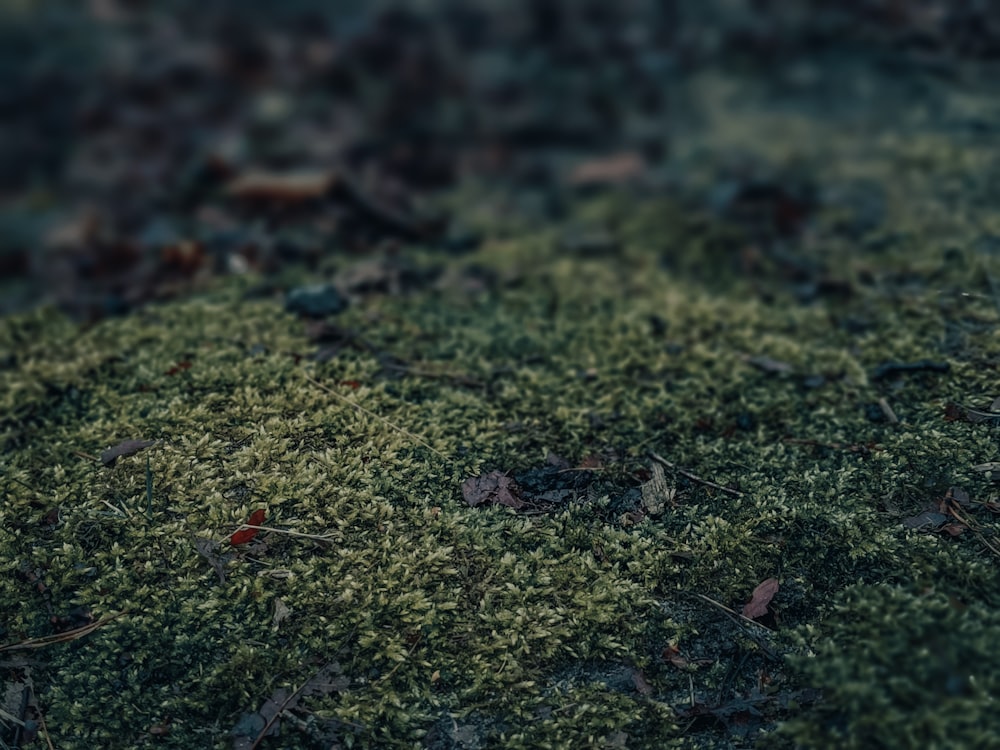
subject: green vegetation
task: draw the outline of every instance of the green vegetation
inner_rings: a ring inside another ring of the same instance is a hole
[[[970,335],[956,348],[954,334],[996,325],[996,303],[974,261],[944,286],[886,290],[890,273],[863,259],[878,283],[855,282],[852,300],[798,306],[777,292],[766,302],[739,273],[729,230],[665,204],[606,199],[581,207],[577,228],[610,228],[623,244],[613,253],[573,257],[552,230],[529,230],[485,244],[432,285],[405,295],[368,297],[336,319],[408,365],[384,370],[375,351],[347,348],[329,362],[316,363],[302,325],[241,281],[194,300],[158,306],[83,331],[48,310],[7,319],[0,330],[2,438],[0,625],[4,644],[50,633],[50,619],[82,606],[97,616],[126,612],[84,638],[42,649],[34,677],[49,730],[58,748],[137,747],[150,741],[149,728],[167,725],[160,747],[224,747],[241,713],[253,713],[278,688],[296,689],[329,660],[340,664],[343,688],[302,699],[299,729],[288,720],[262,747],[309,747],[324,730],[348,747],[589,747],[742,746],[741,727],[769,730],[765,742],[805,746],[973,747],[996,728],[998,606],[996,518],[985,507],[998,493],[973,465],[996,459],[995,426],[943,419],[946,402],[978,406],[995,393],[996,333]],[[601,459],[589,491],[555,508],[525,514],[500,506],[468,507],[461,495],[462,480],[497,469],[514,474],[544,465],[550,451],[577,465],[590,455]],[[650,450],[703,478],[741,490],[741,498],[666,471],[677,494],[660,515],[642,515],[636,487],[648,476]],[[903,526],[955,484],[969,492],[968,527],[957,537]],[[777,633],[733,621],[698,594],[737,610],[768,576],[782,584],[772,606]],[[270,532],[233,551],[224,540],[258,507],[267,509],[267,526],[330,537],[333,543]],[[875,383],[871,371],[886,361],[947,360],[949,372],[912,372]],[[160,441],[105,468],[93,456],[125,439]],[[690,697],[706,707],[746,699],[759,714],[696,716]],[[194,547],[196,537],[217,541],[224,577]],[[894,425],[865,409],[884,397],[901,420]],[[766,356],[792,366],[792,373],[757,368],[746,357]],[[153,476],[152,513],[147,515],[146,458]],[[429,268],[436,256],[413,251],[412,263]],[[662,654],[670,646],[689,663],[670,663]],[[697,261],[714,248],[713,275]]]

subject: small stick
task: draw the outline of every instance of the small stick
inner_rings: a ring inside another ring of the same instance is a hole
[[[746,617],[740,613],[705,595],[701,594],[696,594],[700,599],[722,610],[731,616],[747,623],[753,624],[770,632],[775,632],[770,628],[757,621]]]
[[[649,454],[651,458],[691,480],[727,493],[737,497],[743,497],[743,493],[737,490],[723,486],[714,482],[702,478],[679,466],[652,452]]]
[[[881,397],[878,401],[878,404],[887,420],[891,424],[899,424],[899,419],[885,397]]]
[[[390,421],[379,415],[363,407],[359,404],[336,392],[308,375],[302,375],[305,379],[331,395],[364,413],[379,420],[391,428],[407,436],[427,448],[440,457],[446,459],[447,457],[424,440],[413,433],[405,429],[394,424]]]
[[[247,529],[253,529],[261,531],[266,531],[319,541],[330,542],[331,544],[334,540],[334,534],[315,535],[272,527],[246,524],[242,524],[236,532]]]
[[[108,623],[126,614],[128,610],[105,617],[97,621],[81,627],[53,635],[30,639],[0,647],[0,652],[16,650],[41,648],[53,644],[75,640],[88,634]]]
[[[292,702],[297,699],[309,682],[319,674],[326,665],[323,665],[307,680],[298,688],[285,699],[271,718],[267,721],[250,746],[250,750],[255,750],[273,725]]]

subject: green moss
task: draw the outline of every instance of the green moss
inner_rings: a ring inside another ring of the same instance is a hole
[[[981,539],[996,544],[997,520],[982,506],[998,493],[971,465],[996,459],[995,426],[943,420],[947,401],[977,404],[996,393],[996,301],[981,291],[963,298],[940,289],[982,289],[982,268],[972,263],[932,283],[938,249],[922,245],[865,258],[853,300],[796,305],[773,277],[763,295],[733,260],[739,231],[661,200],[635,205],[614,197],[583,205],[575,224],[611,228],[623,245],[617,255],[568,256],[551,227],[488,242],[466,261],[493,272],[497,284],[477,293],[458,283],[362,301],[337,320],[414,366],[409,372],[384,371],[376,354],[348,350],[318,365],[300,323],[283,314],[279,300],[248,300],[245,282],[81,330],[46,310],[0,323],[0,500],[0,630],[4,643],[50,633],[49,617],[81,606],[97,614],[127,613],[84,639],[44,649],[36,681],[50,732],[59,748],[133,748],[149,742],[148,727],[171,719],[163,747],[226,747],[229,728],[279,688],[295,689],[329,659],[341,663],[348,689],[302,700],[313,722],[329,721],[349,747],[445,747],[456,731],[480,747],[598,747],[739,746],[758,729],[772,730],[767,740],[801,746],[912,747],[922,737],[974,745],[996,727],[989,696],[996,690],[997,566]],[[604,456],[591,491],[553,512],[527,516],[502,507],[469,508],[459,492],[463,479],[495,469],[517,472],[541,465],[550,451],[575,461]],[[634,515],[650,449],[713,482],[740,488],[740,498],[668,471],[677,495],[659,516]],[[955,538],[906,530],[902,523],[954,485],[969,490],[974,531]],[[742,629],[698,593],[737,610],[760,580],[774,576],[782,583],[774,604],[780,636]],[[228,551],[225,538],[258,506],[274,527],[330,536],[332,544],[281,534],[261,534],[265,546]],[[694,721],[685,710],[750,695],[764,696],[748,736],[735,723]],[[948,360],[951,370],[874,382],[872,368],[889,360]],[[124,439],[157,439],[158,444],[107,469],[91,458]],[[267,747],[309,747],[308,732],[287,724]],[[198,537],[218,540],[225,581],[193,546]],[[886,397],[902,423],[874,422],[864,407]],[[747,355],[785,360],[796,374],[763,373]],[[781,702],[807,686],[823,689],[821,701]],[[690,665],[677,667],[660,656],[667,645],[676,645]],[[902,289],[891,281],[901,268],[925,281]],[[153,477],[153,513],[146,514],[146,457]],[[861,335],[842,323],[850,315],[865,318]],[[432,253],[411,250],[414,263],[437,263]],[[27,570],[45,581],[44,595],[23,574]],[[649,690],[638,691],[633,671],[641,670]]]

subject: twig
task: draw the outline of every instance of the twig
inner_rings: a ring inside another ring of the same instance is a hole
[[[250,747],[250,750],[256,750],[263,739],[273,725],[278,719],[289,705],[295,701],[305,688],[327,665],[325,664],[317,670],[292,693],[283,701],[276,712],[270,717],[256,737]]]
[[[737,626],[742,626],[744,622],[752,624],[770,633],[775,633],[772,629],[733,610],[703,594],[696,594],[697,597],[723,611]],[[754,633],[744,629],[743,632],[757,644],[767,657],[774,661],[778,661],[778,655]]]
[[[37,694],[36,697],[36,708],[41,729],[47,745],[48,750],[55,750],[54,746],[50,737],[41,707],[37,705]]]
[[[811,439],[801,439],[788,437],[784,437],[781,441],[787,444],[808,446],[812,447],[825,448],[832,450],[845,450],[852,453],[867,455],[873,450],[883,450],[879,444],[868,446],[856,444],[849,445],[836,442],[829,443]]]
[[[660,463],[674,471],[691,480],[727,493],[737,497],[743,497],[743,493],[737,490],[723,486],[709,480],[704,479],[685,469],[667,460],[654,452],[650,452],[650,457]]]
[[[325,664],[317,670],[298,688],[284,700],[272,717],[268,720],[251,745],[249,750],[256,750],[265,736],[273,725],[290,705],[294,706],[294,702],[302,692],[319,673],[329,665]],[[336,654],[340,652],[349,640],[353,637],[357,630],[355,626],[350,632],[340,646],[331,653]],[[340,722],[355,727],[359,726],[346,722]]]
[[[447,457],[424,440],[410,431],[396,425],[390,421],[340,394],[309,376],[310,375],[302,374],[305,379],[336,398],[364,413],[382,422],[391,428],[403,434],[427,448],[440,457],[446,459]]]
[[[736,618],[741,621],[751,624],[773,633],[772,629],[755,620],[746,617],[740,613],[705,595],[701,594],[696,594],[697,597],[725,612],[732,617]]]
[[[72,641],[87,635],[95,630],[112,621],[127,614],[127,610],[105,617],[97,621],[81,627],[53,635],[34,638],[0,647],[0,652],[41,648],[52,644]]]
[[[881,397],[878,401],[879,406],[887,420],[891,424],[899,424],[899,419],[885,397]]]
[[[260,531],[266,531],[319,541],[334,543],[334,536],[332,533],[322,535],[310,534],[266,526],[243,524],[236,531],[248,529],[254,529]]]
[[[484,388],[485,384],[475,379],[470,376],[459,373],[437,372],[421,369],[417,367],[406,364],[385,363],[381,365],[384,369],[430,379],[441,379],[469,387],[476,388]]]

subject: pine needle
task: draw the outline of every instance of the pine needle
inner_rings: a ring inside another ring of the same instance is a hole
[[[304,374],[303,376],[306,380],[345,403],[355,408],[363,413],[376,419],[427,448],[434,453],[442,458],[448,458],[432,446],[426,441],[413,433],[395,424],[383,417],[367,409],[309,376]]]

